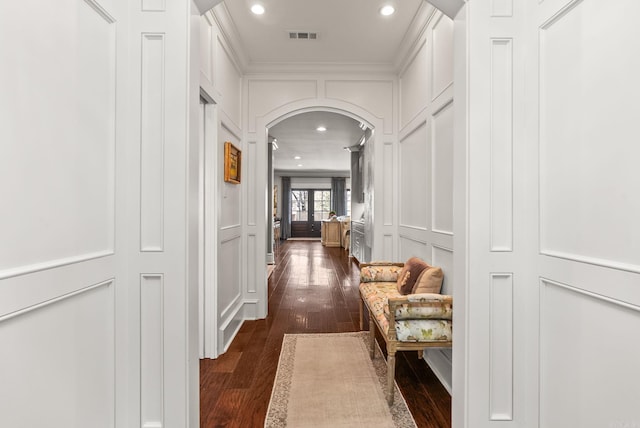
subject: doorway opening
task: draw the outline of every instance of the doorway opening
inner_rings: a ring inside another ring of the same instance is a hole
[[[320,189],[295,189],[291,191],[291,237],[295,238],[314,237],[321,237],[321,221],[328,218],[331,211],[331,191]]]

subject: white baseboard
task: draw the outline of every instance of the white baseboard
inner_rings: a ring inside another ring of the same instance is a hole
[[[445,388],[452,395],[452,363],[451,359],[447,357],[444,350],[436,349],[425,349],[424,355],[424,359]]]
[[[230,313],[218,329],[218,353],[219,355],[227,351],[227,350],[243,323],[244,319],[242,310],[244,305],[240,302],[233,310],[227,311]]]
[[[254,320],[264,318],[259,316],[258,309],[259,300],[245,300],[238,305],[231,311],[229,316],[220,327],[218,331],[218,346],[219,354],[226,352],[231,343],[237,334],[242,325],[245,320]]]

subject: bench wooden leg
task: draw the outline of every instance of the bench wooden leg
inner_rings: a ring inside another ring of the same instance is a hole
[[[373,315],[370,310],[368,314],[369,316],[369,341],[370,355],[371,359],[374,359],[375,353],[375,323],[373,317]]]
[[[420,350],[416,352],[418,352],[418,359],[423,359],[423,354],[424,350]]]
[[[394,395],[395,365],[396,365],[395,356],[396,351],[394,346],[388,346],[387,371],[387,399],[389,406],[392,406],[394,399]]]

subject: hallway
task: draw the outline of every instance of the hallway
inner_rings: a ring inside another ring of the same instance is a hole
[[[284,334],[301,333],[346,332],[358,330],[358,294],[359,272],[357,265],[351,261],[346,251],[340,248],[327,248],[314,241],[287,241],[280,244],[276,252],[276,267],[269,281],[269,313],[266,319],[245,322],[226,353],[215,360],[200,360],[200,405],[201,427],[262,427],[268,406]],[[396,379],[419,428],[443,428],[451,426],[451,398],[424,361],[418,360],[414,352],[401,352],[397,359]]]

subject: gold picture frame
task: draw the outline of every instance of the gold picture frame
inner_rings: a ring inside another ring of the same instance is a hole
[[[224,181],[236,184],[241,184],[241,151],[237,148],[230,142],[225,142],[224,149]]]

